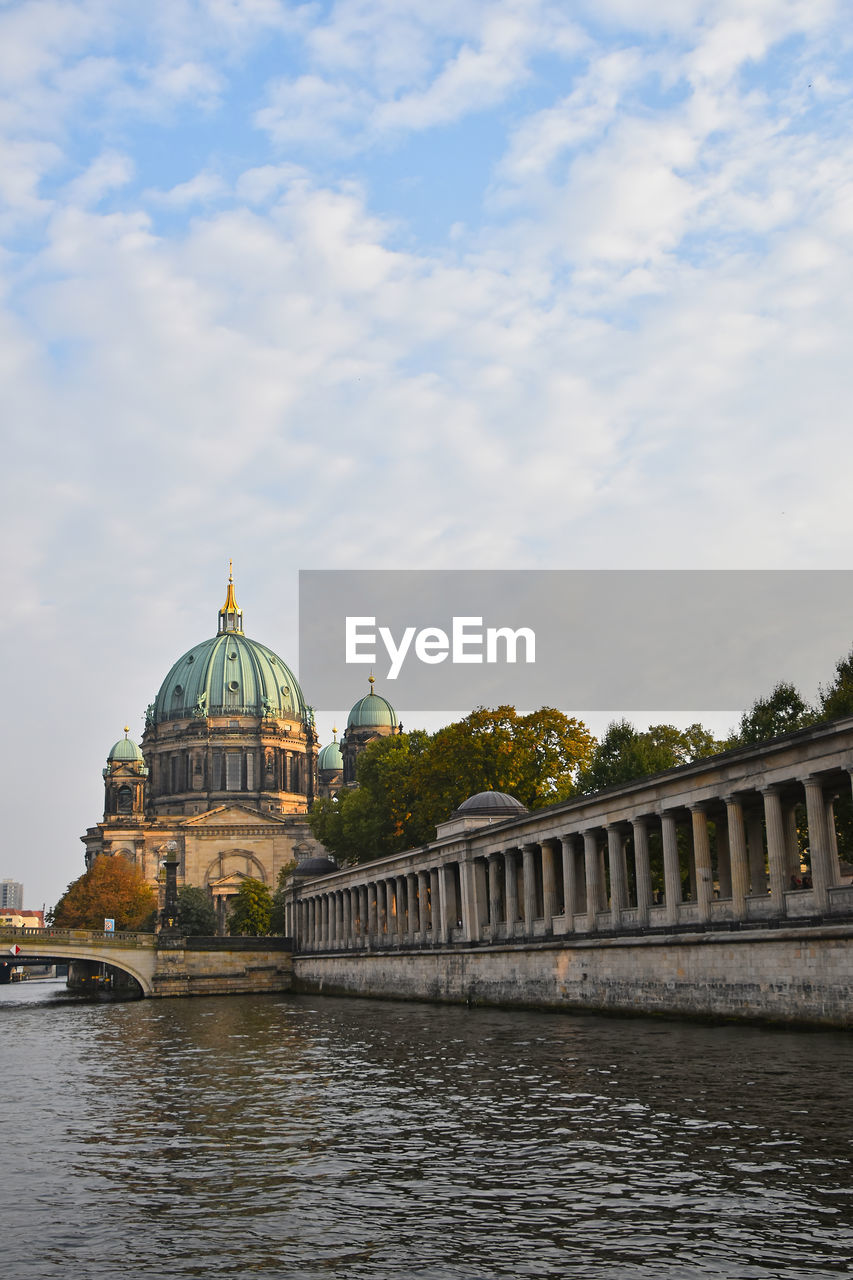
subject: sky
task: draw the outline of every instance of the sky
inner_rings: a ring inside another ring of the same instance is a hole
[[[853,287],[852,26],[836,0],[431,0],[339,0],[335,3],[276,0],[0,0],[0,396],[4,437],[2,667],[7,678],[3,756],[5,837],[0,876],[23,880],[28,906],[50,905],[83,868],[79,835],[103,813],[102,764],[126,722],[139,738],[145,709],[175,658],[214,631],[231,557],[247,632],[296,664],[297,570],[327,568],[849,568]]]

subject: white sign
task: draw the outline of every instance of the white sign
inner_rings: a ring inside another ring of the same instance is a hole
[[[10,953],[16,956],[21,953],[21,948],[16,944],[9,948]]]

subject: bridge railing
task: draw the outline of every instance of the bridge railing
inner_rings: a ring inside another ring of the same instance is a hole
[[[28,927],[0,926],[0,939],[38,941],[49,939],[65,942],[96,942],[100,944],[112,944],[156,947],[157,938],[153,933],[89,930],[76,928]]]

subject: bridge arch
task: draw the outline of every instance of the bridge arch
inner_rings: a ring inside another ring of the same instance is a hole
[[[123,939],[120,935],[114,939],[108,935],[86,936],[87,930],[66,931],[83,936],[73,937],[55,937],[49,931],[0,929],[0,952],[4,961],[8,959],[12,964],[47,963],[81,961],[107,965],[128,975],[138,983],[144,998],[153,995],[153,976],[156,966],[156,951],[153,935],[144,936],[144,940]],[[20,949],[15,956],[11,951],[12,943]]]

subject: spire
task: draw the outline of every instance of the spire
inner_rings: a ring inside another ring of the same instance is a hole
[[[242,618],[242,610],[237,606],[234,589],[232,561],[229,559],[229,575],[225,603],[219,611],[218,620],[218,634],[233,633],[242,633],[243,629]]]
[[[370,696],[374,696],[374,690],[373,686],[375,683],[375,677],[372,675],[372,669],[368,679],[370,687],[369,694]]]

